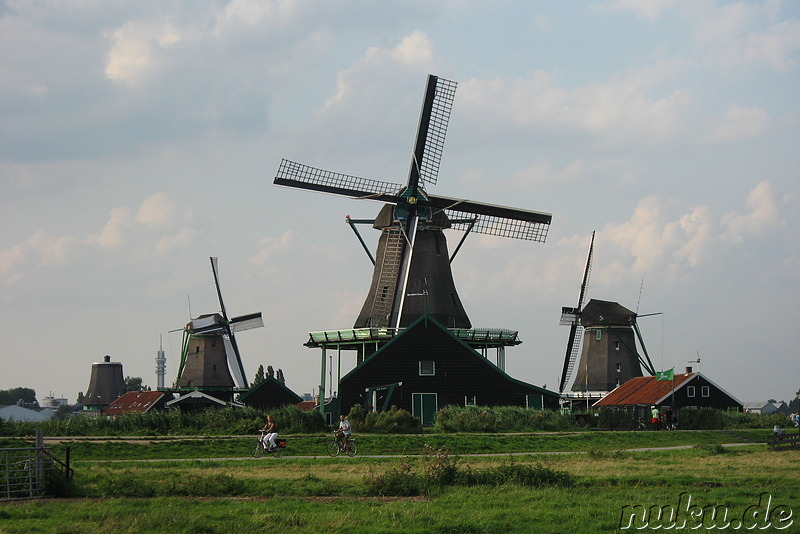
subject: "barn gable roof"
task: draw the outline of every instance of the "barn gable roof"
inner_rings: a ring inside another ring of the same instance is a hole
[[[158,404],[163,399],[165,394],[159,391],[132,391],[124,394],[109,404],[103,411],[103,415],[112,416],[133,413],[144,413],[148,411]]]
[[[296,404],[303,401],[302,397],[297,394],[286,386],[285,384],[273,377],[266,377],[263,381],[249,389],[249,390],[240,397],[240,401],[246,404],[247,399],[261,390],[265,390],[276,389],[282,394],[287,396],[292,399],[292,402]]]
[[[674,374],[674,381],[658,381],[656,376],[635,377],[622,384],[592,406],[598,407],[628,405],[658,405],[664,402],[674,393],[689,385],[700,377],[739,404],[743,404],[715,383],[699,372],[684,374]]]
[[[463,340],[456,336],[432,317],[427,315],[422,315],[409,325],[402,331],[377,351],[368,357],[358,366],[341,378],[343,382],[361,370],[364,366],[377,359],[381,358],[382,355],[392,350],[393,345],[400,343],[402,339],[409,335],[413,335],[413,331],[418,328],[425,328],[431,325],[439,330],[453,342],[461,346],[465,351],[473,356],[488,367],[494,372],[504,377],[508,381],[529,388],[531,388],[544,394],[558,397],[558,393],[546,389],[511,377],[489,360],[474,349]]]

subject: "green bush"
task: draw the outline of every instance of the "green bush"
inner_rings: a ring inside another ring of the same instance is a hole
[[[570,487],[574,485],[574,477],[568,473],[551,469],[538,464],[534,466],[509,461],[499,466],[477,471],[470,468],[458,466],[458,461],[451,458],[446,448],[435,449],[425,444],[421,473],[415,472],[409,464],[404,462],[382,474],[368,476],[365,481],[368,493],[379,496],[405,496],[428,495],[452,486],[472,486],[487,485],[491,486],[514,485],[537,488],[551,486]]]
[[[678,428],[684,430],[704,430],[719,429],[723,428],[723,420],[722,411],[710,408],[680,408],[678,411]]]
[[[549,410],[539,410],[515,406],[499,406],[495,407],[477,406],[464,406],[450,405],[444,407],[437,412],[434,428],[437,432],[523,432],[547,430],[551,431],[568,429],[575,427],[571,415]]]
[[[765,415],[741,412],[727,411],[722,412],[723,428],[760,428],[772,430],[776,424],[780,425],[785,428],[791,427],[791,423],[786,415],[779,413]]]
[[[411,415],[408,411],[392,406],[388,411],[380,412],[368,412],[362,417],[361,413],[354,408],[350,411],[355,417],[348,416],[355,430],[362,432],[395,433],[408,433],[419,432],[420,428],[420,423],[419,419]]]

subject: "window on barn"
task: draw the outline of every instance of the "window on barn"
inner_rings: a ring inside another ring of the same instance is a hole
[[[435,375],[435,361],[419,361],[419,376],[431,376]]]
[[[474,395],[468,395],[466,396],[465,397],[465,406],[470,406],[470,405],[474,406],[477,405],[476,398]]]
[[[614,341],[615,351],[619,351],[620,349],[620,342],[618,341]]]
[[[695,386],[687,386],[687,397],[695,397]]]
[[[708,386],[702,386],[701,389],[701,393],[702,397],[709,397],[710,395],[710,387]]]

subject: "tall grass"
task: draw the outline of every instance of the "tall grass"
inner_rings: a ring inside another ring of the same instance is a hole
[[[139,414],[129,414],[113,418],[78,415],[61,419],[53,419],[42,422],[5,422],[0,428],[0,435],[16,437],[33,435],[37,428],[41,428],[46,436],[116,436],[129,435],[133,436],[204,435],[232,435],[251,434],[264,425],[267,413],[249,407],[234,408],[209,409],[199,412],[183,412],[177,408],[163,411],[156,411]],[[325,428],[324,421],[319,411],[304,412],[295,406],[288,406],[269,411],[282,433],[308,433],[319,432]]]
[[[534,465],[517,463],[513,459],[504,461],[501,465],[478,470],[460,466],[458,460],[452,458],[446,448],[434,449],[426,445],[421,469],[415,471],[408,462],[403,462],[381,474],[368,475],[365,480],[368,493],[379,496],[411,496],[436,494],[451,486],[505,486],[512,485],[537,488],[549,486],[572,487],[575,482],[574,477],[567,472],[555,470],[538,464]]]
[[[570,415],[550,410],[537,410],[513,406],[492,407],[478,406],[459,406],[451,405],[443,408],[438,411],[434,428],[437,432],[526,432],[547,430],[552,431],[565,430],[577,427]]]

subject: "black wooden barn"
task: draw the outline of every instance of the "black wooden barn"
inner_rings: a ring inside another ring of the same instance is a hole
[[[655,407],[660,410],[670,408],[674,410],[685,408],[709,408],[742,411],[744,404],[699,372],[693,372],[688,368],[686,374],[674,374],[673,380],[658,380],[657,376],[637,377],[633,378],[618,387],[592,406],[599,408],[632,410],[640,420],[648,420],[651,408]]]
[[[303,399],[275,377],[269,377],[251,388],[238,399],[247,406],[264,410],[282,407],[290,405],[294,406],[301,402]]]
[[[445,405],[519,406],[537,408],[558,409],[558,393],[512,378],[487,358],[472,348],[431,317],[423,315],[342,378],[339,385],[340,411],[347,414],[353,405],[363,405],[382,412],[392,406],[408,410],[424,424],[432,424],[436,411]]]

